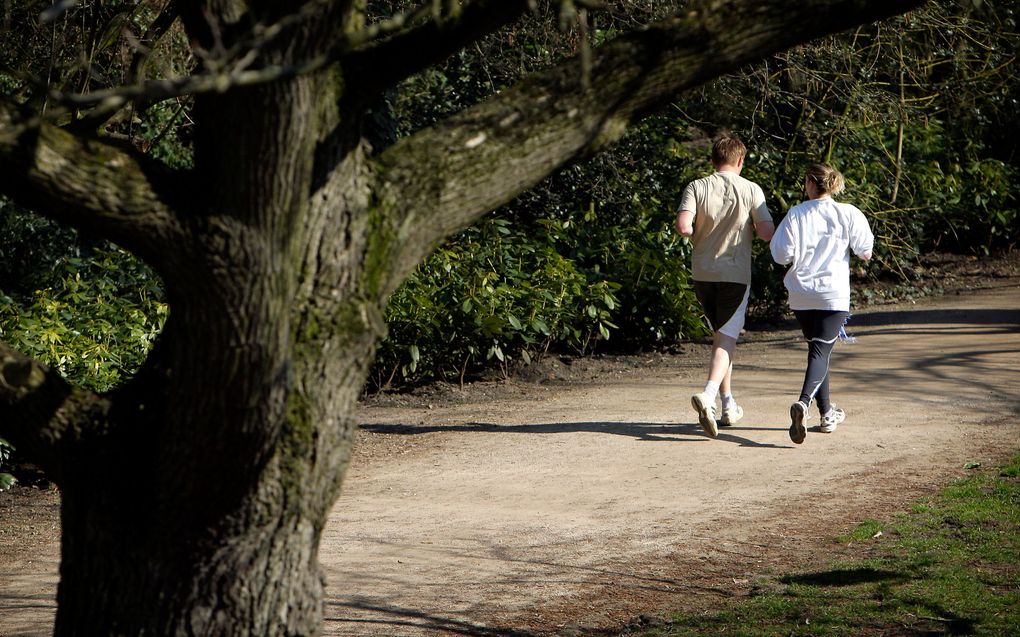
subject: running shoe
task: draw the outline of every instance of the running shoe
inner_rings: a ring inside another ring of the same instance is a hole
[[[719,426],[731,426],[739,421],[743,417],[744,413],[743,409],[734,402],[731,406],[722,408],[721,417],[719,421]]]
[[[797,444],[801,444],[805,440],[806,434],[806,423],[808,416],[808,411],[807,406],[799,400],[791,405],[790,409],[791,419],[791,424],[789,430],[789,434],[792,441]]]
[[[715,408],[714,401],[710,401],[704,392],[692,396],[691,400],[693,408],[698,412],[699,423],[708,436],[715,438],[718,434],[718,429],[715,417]]]
[[[832,407],[827,413],[821,416],[820,431],[824,433],[831,433],[835,431],[839,425],[845,420],[846,416],[845,411],[836,407]]]

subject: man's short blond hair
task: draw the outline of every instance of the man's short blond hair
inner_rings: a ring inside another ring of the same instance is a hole
[[[728,135],[719,138],[715,142],[712,149],[712,164],[717,167],[725,165],[735,165],[745,156],[747,151],[745,146],[737,137]]]

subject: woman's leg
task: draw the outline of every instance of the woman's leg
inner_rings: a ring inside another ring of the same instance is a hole
[[[839,311],[809,310],[794,311],[809,345],[807,367],[799,401],[809,406],[812,400],[817,400],[820,413],[825,415],[831,407],[828,375],[830,358],[841,327],[844,323],[848,313]]]
[[[820,415],[824,416],[832,407],[829,395],[829,381],[828,364],[827,362],[825,376],[815,395],[816,404]],[[830,346],[829,359],[831,359],[831,352],[832,348]]]

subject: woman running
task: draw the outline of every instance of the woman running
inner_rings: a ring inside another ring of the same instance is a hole
[[[857,207],[831,199],[844,190],[844,178],[840,172],[826,164],[815,164],[806,173],[804,186],[808,199],[792,208],[779,225],[771,242],[771,253],[776,262],[783,265],[792,264],[784,279],[790,305],[809,344],[807,367],[799,399],[791,405],[790,439],[798,445],[805,440],[809,405],[815,399],[821,419],[820,432],[831,434],[846,417],[845,412],[831,404],[829,390],[829,362],[834,345],[849,315],[850,303],[850,252],[867,261],[872,255],[874,236],[864,215]]]

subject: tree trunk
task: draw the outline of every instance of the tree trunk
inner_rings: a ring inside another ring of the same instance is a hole
[[[138,432],[116,447],[83,456],[79,465],[67,469],[63,482],[61,581],[58,594],[57,635],[315,635],[321,620],[322,579],[317,560],[319,538],[348,460],[355,424],[349,416],[361,386],[358,371],[366,362],[364,346],[360,362],[348,354],[335,357],[333,367],[345,367],[354,373],[342,374],[294,359],[296,372],[279,392],[287,405],[283,413],[269,405],[251,407],[246,416],[279,431],[269,456],[261,460],[228,437],[213,419],[201,418],[193,449],[202,457],[221,456],[221,460],[181,469],[157,436],[145,435],[154,425],[136,396],[160,394],[162,390],[138,392],[128,405],[114,400],[113,411],[135,413],[133,422],[118,422],[116,428]],[[217,413],[216,404],[242,405],[235,396],[224,396],[222,386],[206,387],[199,381],[173,399]],[[201,368],[180,366],[181,374],[208,379]]]
[[[96,489],[85,485],[63,490],[63,539],[56,635],[316,635],[322,616],[322,580],[316,558],[321,522],[293,515],[281,520],[265,518],[266,496],[273,492],[267,484],[261,497],[250,495],[236,513],[237,517],[264,518],[260,525],[244,528],[235,521],[193,532],[194,537],[183,540],[155,524],[145,513],[156,503],[137,499],[146,496],[144,491],[125,498],[117,484]],[[136,501],[137,509],[124,505]]]
[[[370,246],[361,230],[369,215],[364,153],[359,137],[329,142],[331,178],[315,188],[312,157],[323,150],[316,115],[319,100],[331,98],[324,77],[307,77],[203,105],[208,136],[197,151],[209,189],[194,203],[206,212],[193,218],[173,263],[175,278],[166,282],[173,310],[158,344],[134,380],[111,397],[109,438],[64,470],[61,580],[58,595],[57,635],[308,635],[317,633],[322,617],[322,579],[317,554],[320,536],[348,463],[355,426],[351,416],[382,332],[383,295],[367,293],[362,275]]]

